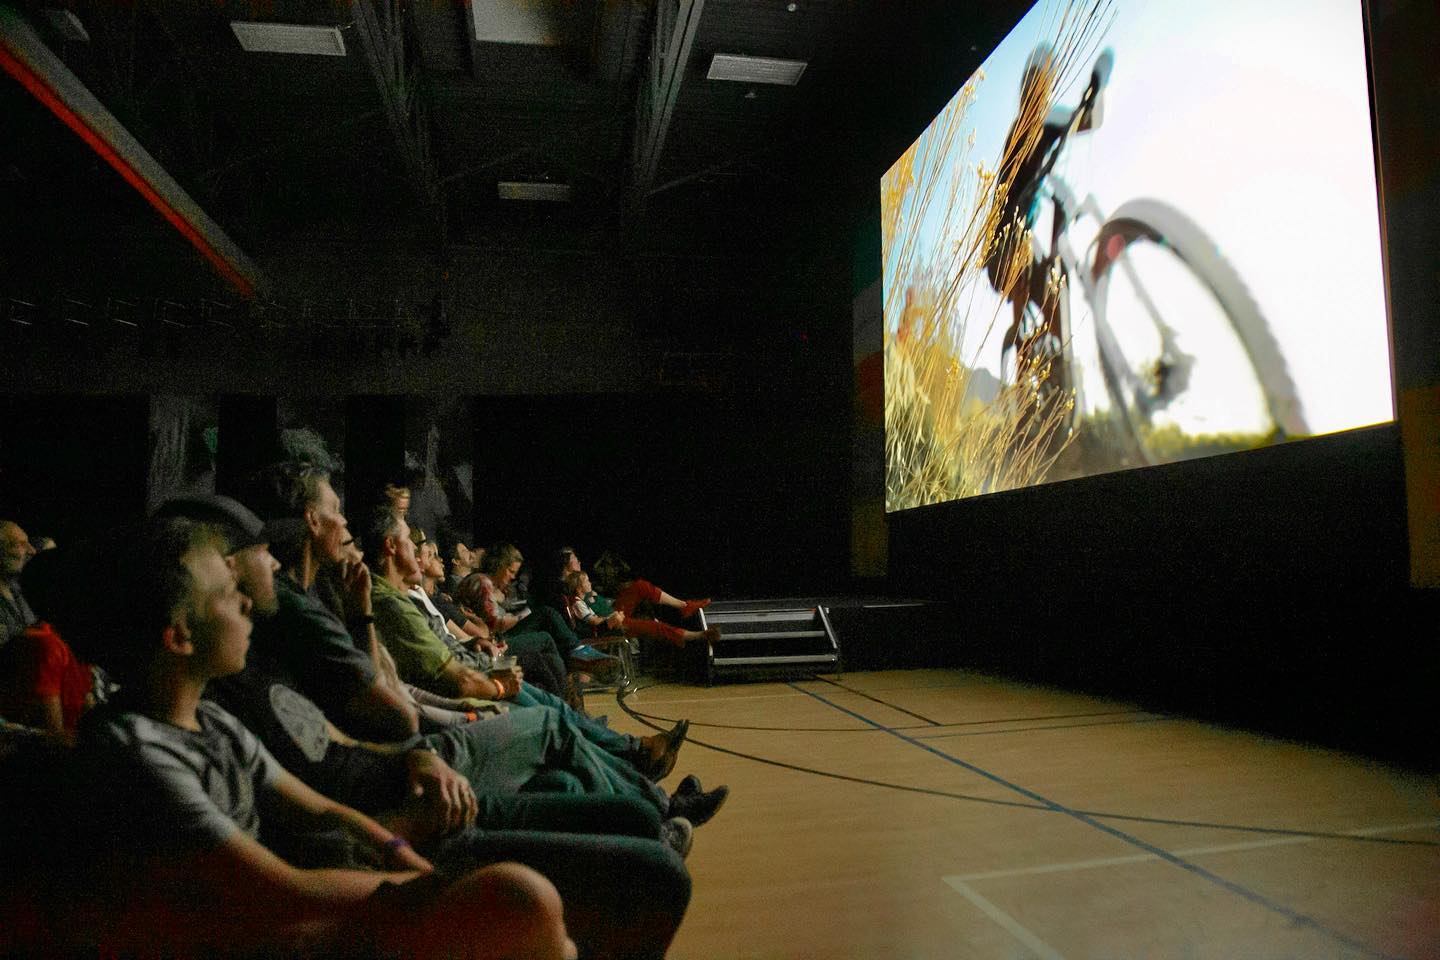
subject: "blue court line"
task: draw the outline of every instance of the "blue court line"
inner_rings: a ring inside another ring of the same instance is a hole
[[[1363,942],[1326,926],[1319,921],[1139,838],[1101,822],[1086,814],[1079,812],[915,738],[883,725],[789,681],[788,686],[858,720],[1031,800],[1054,812],[1063,814],[1156,857],[1276,914],[1299,926],[1321,933],[1352,949],[1379,960],[1403,960],[1396,956],[1382,952]]]

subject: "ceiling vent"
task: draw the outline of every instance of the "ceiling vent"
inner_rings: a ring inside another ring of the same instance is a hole
[[[804,61],[726,54],[714,54],[706,79],[753,83],[785,85],[796,85],[808,64]]]
[[[497,186],[499,198],[507,200],[558,201],[570,201],[572,192],[572,185],[546,182],[532,182],[500,181]]]
[[[483,43],[502,43],[552,46],[560,43],[574,0],[467,0],[474,40]]]
[[[242,48],[249,52],[260,52],[315,55],[346,56],[346,48],[339,28],[331,26],[312,26],[276,23],[242,22],[234,21],[231,26]]]

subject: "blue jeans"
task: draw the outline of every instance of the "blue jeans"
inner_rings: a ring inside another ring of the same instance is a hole
[[[593,743],[559,711],[538,705],[513,709],[502,716],[448,728],[425,738],[451,767],[469,779],[479,794],[511,795],[525,788],[559,790],[603,796],[618,796],[650,804],[662,816],[668,809],[668,795],[647,779],[628,761]]]
[[[626,758],[638,756],[642,749],[639,738],[619,733],[568,706],[561,698],[523,682],[515,703],[524,706],[545,706],[555,710],[576,727],[594,744],[609,753]]]

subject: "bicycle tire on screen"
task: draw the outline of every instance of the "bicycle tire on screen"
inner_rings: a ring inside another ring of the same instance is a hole
[[[1141,243],[1153,243],[1175,257],[1193,277],[1211,293],[1247,355],[1278,439],[1309,434],[1300,400],[1279,345],[1258,306],[1235,269],[1220,255],[1214,243],[1186,216],[1166,203],[1148,198],[1129,201],[1117,209],[1103,224],[1095,243],[1095,257],[1091,272],[1094,286],[1092,300],[1097,321],[1105,315],[1109,281],[1124,252]],[[1126,402],[1109,362],[1103,367],[1111,397],[1129,413],[1134,406]],[[1139,438],[1137,424],[1130,423],[1142,452],[1150,458]]]

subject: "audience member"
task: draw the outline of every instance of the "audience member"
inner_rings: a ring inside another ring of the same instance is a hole
[[[0,715],[45,731],[67,742],[73,739],[80,716],[95,703],[103,700],[108,689],[104,678],[95,669],[77,658],[51,624],[42,619],[32,624],[0,650]],[[58,551],[45,551],[26,566],[23,578],[27,593],[41,615],[63,603],[66,590],[86,589],[91,586],[72,582],[75,572]]]
[[[552,603],[565,612],[572,623],[587,625],[597,632],[618,631],[630,637],[644,637],[679,646],[691,641],[703,639],[712,644],[721,640],[721,630],[716,624],[699,631],[682,628],[660,621],[653,616],[654,607],[662,606],[676,610],[682,623],[710,604],[710,600],[680,600],[648,581],[635,577],[628,564],[612,553],[605,552],[596,563],[595,583],[586,575],[587,585],[583,592],[576,594],[577,577],[583,573],[580,559],[573,547],[562,547],[555,556],[557,589]],[[596,584],[611,595],[607,596],[596,590]]]
[[[468,546],[463,542],[457,541],[451,549],[449,556],[450,571],[445,580],[445,590],[452,598],[456,595],[459,585],[473,571],[474,561],[474,556]]]
[[[411,492],[409,488],[391,483],[387,483],[384,489],[384,495],[391,508],[399,518],[405,518],[408,514],[411,502]]]
[[[256,497],[264,496],[261,517],[280,522],[280,534],[270,536],[283,569],[276,579],[279,610],[275,617],[261,623],[252,643],[286,668],[298,687],[355,736],[379,741],[403,739],[418,730],[418,717],[410,699],[396,681],[385,674],[373,621],[370,575],[364,564],[343,560],[342,553],[349,536],[348,524],[326,470],[284,463],[266,471]],[[336,567],[343,618],[325,606],[314,587],[319,573],[326,566]]]
[[[489,630],[480,619],[469,617],[439,588],[445,577],[444,568],[435,542],[422,528],[410,527],[410,536],[416,547],[421,576],[420,582],[409,590],[412,599],[427,617],[445,624],[447,630],[459,640],[489,649]],[[487,641],[477,645],[475,641]]]
[[[36,617],[20,588],[20,576],[30,558],[37,553],[24,530],[15,521],[0,519],[0,647],[4,646],[14,636],[36,621]]]
[[[613,609],[608,616],[601,617],[584,598],[595,596],[588,575],[582,570],[566,572],[564,579],[569,615],[578,628],[583,625],[597,632],[620,632],[629,637],[643,637],[682,647],[691,640],[704,640],[710,644],[720,640],[720,629],[713,625],[701,631],[690,630],[656,620],[638,617],[627,617],[623,610]]]

